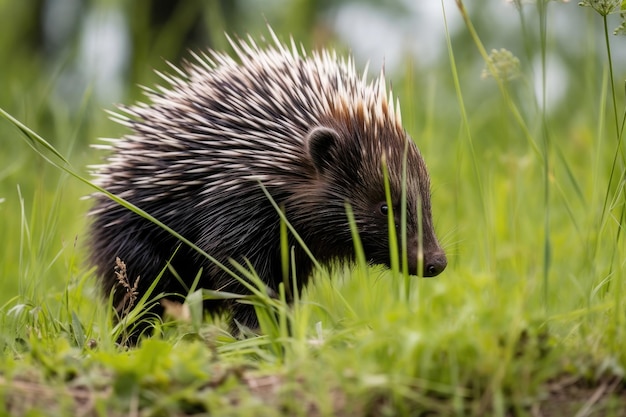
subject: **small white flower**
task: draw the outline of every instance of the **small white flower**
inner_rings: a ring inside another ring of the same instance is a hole
[[[488,57],[489,61],[486,65],[481,74],[481,78],[485,79],[491,77],[496,77],[502,80],[512,80],[521,76],[520,63],[519,59],[508,50],[503,48],[499,50],[493,49]]]

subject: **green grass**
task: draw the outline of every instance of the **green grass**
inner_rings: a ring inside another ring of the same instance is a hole
[[[598,38],[565,68],[573,84],[557,107],[544,110],[546,85],[535,95],[534,81],[543,77],[546,56],[559,53],[551,23],[565,5],[540,3],[519,9],[519,44],[499,45],[476,15],[468,15],[462,31],[449,36],[446,58],[427,69],[408,63],[393,78],[395,95],[400,96],[405,126],[418,144],[428,164],[433,185],[433,208],[437,230],[449,256],[449,267],[439,278],[406,280],[400,273],[359,266],[318,273],[314,282],[292,307],[258,294],[264,335],[238,340],[229,335],[221,318],[203,318],[198,313],[199,291],[188,296],[189,321],[163,323],[157,335],[131,350],[114,344],[120,334],[96,290],[95,277],[86,260],[86,215],[91,203],[81,198],[94,190],[80,179],[89,178],[84,167],[101,157],[86,146],[100,136],[117,137],[125,131],[109,122],[88,88],[75,106],[64,104],[52,91],[60,71],[38,71],[38,58],[8,50],[1,57],[0,75],[12,83],[0,96],[0,107],[51,144],[48,150],[34,134],[24,135],[6,118],[0,122],[0,235],[3,243],[0,255],[0,415],[278,415],[308,415],[605,416],[626,416],[624,368],[626,364],[625,245],[621,230],[624,221],[623,80],[626,69],[608,58],[625,40],[609,35],[611,44],[605,44],[604,29],[612,24],[589,7],[576,10],[587,17],[585,31]],[[488,50],[515,49],[520,62],[518,77],[506,80],[498,70],[513,62],[497,60]],[[159,57],[132,70],[152,81],[148,68],[166,69]],[[182,42],[181,28],[172,26],[158,37]],[[144,58],[162,56],[149,48],[149,39],[138,39]],[[79,177],[45,162],[42,153]],[[539,74],[531,71],[534,55],[542,62]],[[132,85],[126,94],[129,102],[138,97]],[[179,47],[167,43],[167,53],[178,54]],[[24,12],[20,6],[0,5],[3,9]],[[480,80],[482,67],[492,76]],[[445,8],[447,18],[460,10]]]

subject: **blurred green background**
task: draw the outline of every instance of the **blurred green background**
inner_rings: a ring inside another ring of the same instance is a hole
[[[506,48],[520,59],[520,76],[506,85],[537,145],[547,129],[551,142],[549,158],[552,185],[549,205],[544,204],[544,165],[533,144],[513,116],[493,79],[481,77],[485,65],[453,1],[409,0],[354,1],[306,0],[133,0],[0,0],[0,106],[47,139],[69,159],[76,170],[86,176],[89,164],[98,163],[104,155],[88,146],[101,137],[118,137],[126,131],[109,120],[105,110],[114,110],[116,104],[142,100],[141,85],[152,86],[161,82],[153,70],[168,71],[167,61],[180,65],[192,50],[230,50],[224,33],[259,38],[268,35],[268,23],[285,42],[291,36],[308,49],[330,47],[353,54],[360,69],[370,62],[370,73],[377,73],[383,65],[402,106],[405,126],[423,152],[431,173],[435,222],[450,257],[449,280],[462,268],[464,276],[482,274],[540,281],[545,264],[544,251],[546,206],[550,208],[551,274],[588,289],[600,285],[614,258],[595,259],[595,252],[607,249],[596,242],[597,222],[615,149],[615,126],[607,113],[607,71],[601,19],[591,10],[573,3],[548,2],[545,73],[541,66],[541,24],[535,3],[525,3],[521,10],[514,3],[497,0],[473,0],[466,6],[487,50]],[[0,303],[22,293],[58,291],[88,269],[84,255],[88,187],[51,166],[29,148],[13,125],[0,121]],[[622,90],[626,72],[626,52],[622,38],[612,37],[617,86]],[[469,124],[463,124],[446,42],[447,23]],[[546,124],[542,124],[542,92],[546,91]],[[558,288],[550,288],[550,297],[558,297]],[[617,16],[609,16],[609,23],[616,27]],[[623,93],[618,91],[619,109],[623,104]]]

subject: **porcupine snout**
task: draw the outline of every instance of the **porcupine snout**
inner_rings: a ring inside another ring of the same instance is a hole
[[[437,250],[428,254],[424,258],[424,266],[423,277],[433,277],[438,275],[445,270],[447,264],[447,260],[446,256],[444,252],[440,247]]]
[[[447,258],[444,251],[440,246],[433,232],[425,234],[422,240],[422,244],[423,268],[422,273],[423,277],[435,277],[445,270],[447,266]],[[409,273],[413,275],[418,275],[418,270],[420,263],[420,253],[419,236],[414,236],[409,241],[407,246],[408,250],[407,256]]]

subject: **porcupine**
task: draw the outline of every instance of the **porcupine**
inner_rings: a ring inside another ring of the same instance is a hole
[[[345,204],[352,209],[365,256],[371,264],[390,265],[388,214],[384,173],[386,167],[399,248],[402,190],[405,179],[408,272],[418,275],[418,265],[423,265],[423,276],[437,276],[448,264],[432,224],[429,174],[417,146],[402,127],[399,105],[387,91],[384,72],[371,82],[356,71],[352,58],[342,59],[334,51],[324,50],[308,54],[294,43],[282,44],[271,30],[272,40],[261,47],[253,40],[229,40],[238,60],[213,50],[197,56],[174,75],[159,74],[170,86],[146,91],[150,102],[122,108],[113,116],[133,132],[103,147],[112,150],[105,164],[96,167],[97,182],[108,191],[138,206],[176,231],[223,264],[232,267],[231,260],[252,267],[270,291],[276,293],[279,283],[294,277],[283,277],[279,214],[264,192],[268,192],[317,260],[326,265],[355,260],[355,251]],[[113,306],[122,304],[126,291],[119,287],[114,271],[117,256],[125,262],[128,279],[140,278],[137,289],[139,296],[144,294],[157,276],[164,271],[154,293],[185,294],[186,289],[166,267],[167,261],[189,287],[201,270],[200,287],[237,293],[248,293],[243,284],[166,231],[99,193],[91,213],[91,254],[105,297],[113,293]],[[233,320],[252,329],[259,325],[253,307],[240,302],[205,301],[205,308],[210,311],[230,310]],[[307,284],[315,264],[290,234],[289,242],[294,258],[297,292]],[[153,311],[162,315],[162,307],[156,305]]]

